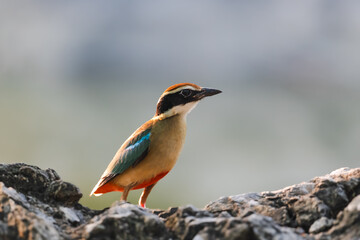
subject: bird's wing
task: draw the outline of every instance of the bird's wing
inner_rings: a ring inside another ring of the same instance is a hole
[[[150,143],[151,128],[152,124],[145,124],[137,130],[121,147],[116,154],[106,170],[97,185],[97,188],[105,184],[118,175],[122,173],[130,167],[134,167],[144,159],[147,155]]]

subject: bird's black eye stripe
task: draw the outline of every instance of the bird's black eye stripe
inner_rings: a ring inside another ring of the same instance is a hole
[[[159,101],[157,105],[157,108],[156,115],[160,115],[160,114],[164,113],[175,106],[184,105],[192,101],[196,101],[197,100],[192,97],[199,92],[194,90],[188,89],[181,89],[183,90],[173,93],[164,95]]]
[[[186,98],[187,97],[189,97],[192,93],[192,91],[188,89],[184,89],[179,92],[182,96]]]

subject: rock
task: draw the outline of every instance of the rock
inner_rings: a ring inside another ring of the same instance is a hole
[[[306,239],[306,237],[300,235],[304,232],[302,230],[296,229],[281,226],[275,223],[272,218],[257,214],[254,214],[250,216],[245,220],[249,221],[251,227],[252,227],[255,237],[255,239],[263,240],[268,239],[297,239],[301,240]]]
[[[316,182],[316,186],[313,192],[313,193],[317,198],[321,200],[331,209],[332,213],[333,216],[337,216],[335,215],[348,204],[349,200],[346,193],[343,185],[342,184],[338,184],[334,179],[325,177],[327,178],[321,178],[315,179]]]
[[[0,183],[0,194],[1,208],[0,212],[1,218],[1,226],[0,238],[3,239],[60,239],[60,235],[54,226],[53,221],[40,213],[36,213],[28,210],[29,204],[26,200],[25,196],[20,193],[15,193],[15,190],[11,188],[7,188],[1,181]]]
[[[360,234],[360,169],[351,169],[345,168],[339,169],[325,176],[315,178],[307,182],[300,183],[277,191],[241,194],[222,198],[210,203],[203,209],[199,209],[193,206],[174,207],[167,210],[149,210],[124,202],[116,202],[109,208],[99,211],[89,209],[78,203],[82,195],[79,189],[73,184],[62,181],[57,173],[52,169],[43,170],[37,167],[24,164],[0,164],[0,239],[197,239],[253,239],[257,240],[274,239],[358,239]]]
[[[322,217],[329,217],[331,216],[330,211],[331,211],[329,207],[322,201],[319,199],[315,197],[303,196],[301,196],[298,200],[290,205],[291,206],[291,210],[294,212],[297,225],[298,226],[300,226],[306,230],[308,230],[311,225],[316,221]]]
[[[332,226],[334,221],[325,217],[321,217],[321,218],[315,221],[311,226],[309,230],[310,233],[316,234],[317,233],[322,232],[328,229]]]
[[[63,215],[67,221],[71,224],[74,224],[76,226],[79,222],[80,224],[80,219],[79,217],[73,209],[66,207],[60,206],[59,209],[63,214]]]
[[[55,200],[55,201],[63,203],[65,205],[70,206],[74,205],[79,201],[82,196],[82,195],[79,189],[74,185],[70,183],[62,181],[63,180],[55,180],[48,185],[46,190],[45,193],[45,199],[48,200]]]
[[[158,217],[150,212],[149,210],[140,208],[131,204],[122,202],[115,202],[110,208],[92,219],[85,225],[83,227],[84,229],[82,237],[88,239],[107,239],[111,240],[116,239],[169,239],[169,234],[163,221]]]
[[[71,239],[74,228],[89,221],[98,211],[94,211],[80,205],[78,202],[82,195],[77,187],[73,184],[62,181],[57,173],[53,169],[42,170],[37,167],[24,164],[0,164],[0,239]]]
[[[57,173],[53,169],[42,170],[36,166],[32,166],[21,163],[15,164],[0,164],[0,181],[4,183],[8,187],[14,187],[17,191],[26,195],[35,197],[38,199],[48,202],[57,202],[68,205],[73,205],[77,203],[82,196],[80,190],[73,184],[62,181]]]
[[[326,232],[319,235],[317,239],[340,239],[338,240],[345,239],[359,239],[360,233],[360,224],[359,226],[360,218],[360,195],[357,195],[343,211],[339,213],[336,219],[335,223],[331,229]]]

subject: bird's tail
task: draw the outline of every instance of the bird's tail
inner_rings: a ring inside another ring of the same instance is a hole
[[[93,196],[99,196],[103,194],[101,193],[95,193],[97,189],[98,190],[99,187],[102,182],[102,179],[100,179],[91,192],[89,196],[95,195]]]

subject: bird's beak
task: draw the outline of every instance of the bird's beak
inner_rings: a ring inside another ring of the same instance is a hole
[[[206,88],[202,88],[199,93],[193,96],[198,100],[200,100],[204,98],[205,97],[211,96],[221,93],[222,91],[215,89]]]

